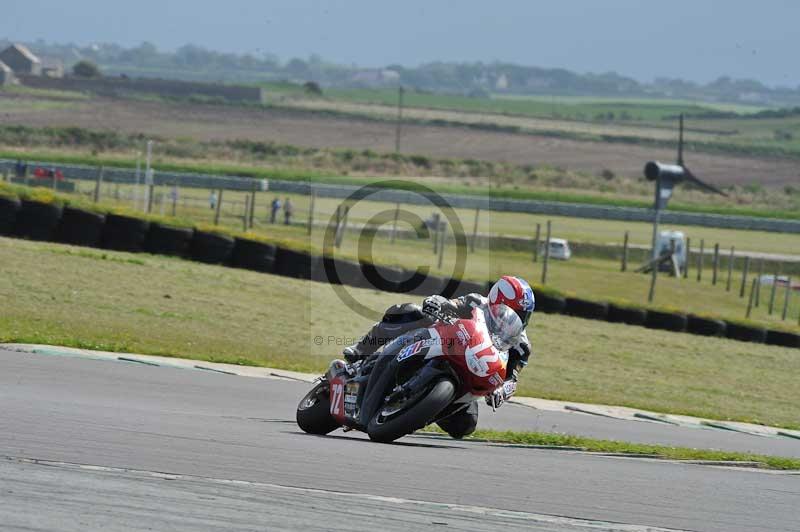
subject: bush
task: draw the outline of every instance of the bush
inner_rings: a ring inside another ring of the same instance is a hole
[[[73,74],[78,77],[89,78],[98,78],[103,77],[97,65],[90,61],[86,60],[82,60],[77,63],[73,66]]]
[[[323,92],[319,84],[313,81],[308,81],[302,86],[306,94],[314,96],[322,96]]]

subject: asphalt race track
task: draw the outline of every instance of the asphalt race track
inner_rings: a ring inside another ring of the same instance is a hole
[[[629,530],[672,529],[738,531],[763,530],[800,530],[800,475],[594,455],[565,451],[521,448],[422,436],[405,437],[396,445],[373,444],[355,432],[319,438],[301,433],[294,423],[294,407],[308,384],[77,358],[22,354],[0,350],[0,530],[420,530]],[[551,423],[534,417],[536,410],[508,405],[491,422]],[[573,415],[597,424],[607,421]]]

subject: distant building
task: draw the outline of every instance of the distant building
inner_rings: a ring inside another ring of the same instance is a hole
[[[55,78],[62,78],[64,75],[64,68],[62,63],[57,60],[53,60],[43,59],[42,70],[42,75],[46,77]]]
[[[11,68],[7,65],[4,62],[0,61],[0,86],[5,86],[10,84],[14,82],[15,78],[14,74]]]
[[[26,74],[39,76],[42,72],[42,64],[39,58],[37,57],[23,45],[19,44],[14,44],[9,47],[0,53],[0,60],[13,70],[17,74]]]
[[[497,79],[495,83],[495,89],[500,90],[507,90],[509,87],[509,82],[507,76],[503,72]]]
[[[372,86],[395,85],[399,82],[400,74],[394,70],[382,69],[366,69],[355,72],[352,76],[351,80],[355,83],[366,86]]]

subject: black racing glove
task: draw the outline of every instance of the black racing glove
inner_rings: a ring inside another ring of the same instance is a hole
[[[436,321],[446,319],[455,316],[457,310],[456,305],[446,298],[440,295],[433,295],[423,299],[422,313],[426,316]]]

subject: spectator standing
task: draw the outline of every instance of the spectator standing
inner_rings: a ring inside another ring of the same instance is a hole
[[[293,208],[294,210],[293,204],[288,196],[284,202],[285,225],[290,225],[291,221],[291,217],[293,214]]]
[[[218,199],[216,190],[212,190],[209,197],[209,204],[211,209],[214,210],[216,209]]]
[[[279,198],[275,197],[271,203],[271,212],[270,223],[272,224],[276,223],[277,214],[281,207],[281,203]]]

